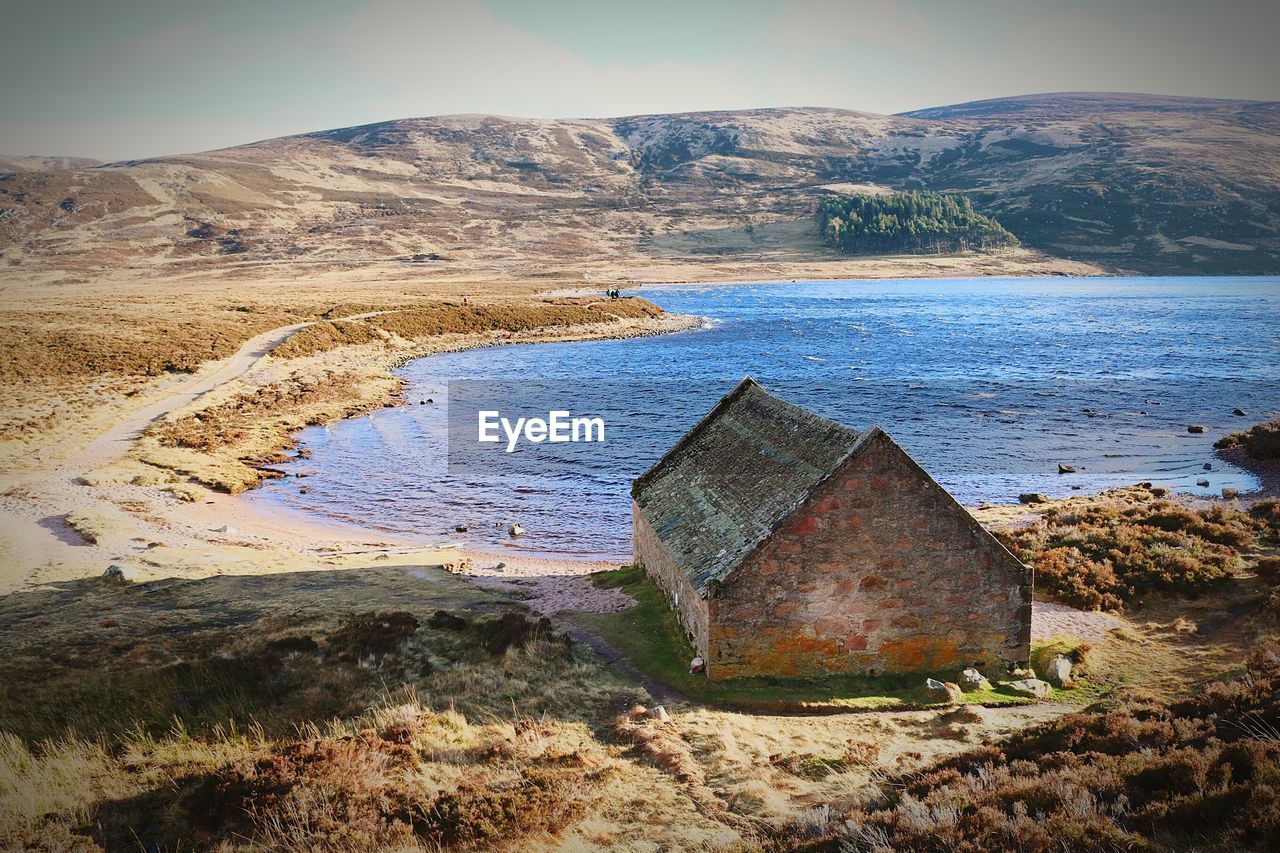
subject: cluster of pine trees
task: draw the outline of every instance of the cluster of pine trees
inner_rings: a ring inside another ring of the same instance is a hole
[[[971,250],[986,251],[1018,245],[1018,239],[993,219],[975,212],[968,197],[930,192],[905,192],[879,195],[860,194],[827,196],[818,204],[817,217],[821,233],[826,243],[843,251],[856,254],[951,253]]]

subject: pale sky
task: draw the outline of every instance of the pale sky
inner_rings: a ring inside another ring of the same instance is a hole
[[[606,117],[647,113],[781,106],[825,106],[889,113],[987,98],[1038,92],[1092,90],[1280,100],[1280,1],[1234,0],[825,0],[702,2],[695,0],[457,0],[307,0],[78,0],[0,0],[0,154],[55,154],[120,159],[204,150],[279,136],[407,117],[460,113],[490,113],[535,117]]]

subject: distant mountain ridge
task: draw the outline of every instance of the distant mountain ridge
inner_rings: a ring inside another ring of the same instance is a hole
[[[98,165],[102,165],[103,161],[90,158],[53,155],[0,155],[0,174],[24,172],[90,168]]]
[[[81,168],[77,163],[0,175],[0,268],[10,271],[140,265],[175,271],[246,262],[343,264],[392,259],[438,264],[519,261],[558,266],[590,258],[640,264],[648,259],[826,257],[811,217],[827,187],[851,185],[964,193],[1031,248],[1120,271],[1179,274],[1280,273],[1280,103],[1100,93],[1070,93],[989,100],[887,116],[824,108],[790,108],[588,119],[544,120],[472,115],[400,120],[280,138],[222,150]]]

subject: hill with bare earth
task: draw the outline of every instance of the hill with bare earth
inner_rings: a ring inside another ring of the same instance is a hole
[[[888,116],[815,108],[658,115],[616,119],[540,120],[471,115],[410,119],[276,139],[218,151],[88,167],[53,168],[0,174],[0,253],[4,280],[53,272],[74,275],[129,268],[165,275],[271,267],[275,273],[389,262],[417,273],[525,275],[537,270],[684,263],[830,261],[834,252],[822,245],[812,218],[818,198],[830,188],[919,189],[965,193],[1033,250],[1111,270],[1150,273],[1263,273],[1280,269],[1280,104],[1128,95],[1064,94],[1003,99]]]
[[[11,156],[0,155],[0,174],[40,171],[82,169],[102,165],[103,161],[82,157],[30,155],[23,155]]]

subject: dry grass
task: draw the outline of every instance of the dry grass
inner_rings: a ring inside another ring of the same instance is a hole
[[[1247,512],[1221,506],[1197,510],[1165,498],[1143,487],[1109,491],[1095,499],[1063,502],[1044,511],[1030,524],[997,533],[1016,555],[1034,567],[1037,592],[1075,606],[1091,609],[1121,610],[1145,593],[1158,592],[1193,596],[1220,589],[1251,562],[1248,555],[1263,544],[1280,539],[1280,527],[1276,515],[1276,501],[1260,502]]]
[[[136,311],[123,304],[92,309],[58,306],[35,315],[11,310],[0,313],[0,382],[22,382],[66,379],[91,380],[106,376],[156,376],[175,372],[190,373],[203,363],[231,356],[245,340],[267,330],[299,321],[307,316],[275,308],[242,311],[208,305],[204,311],[178,303],[166,313],[144,305]]]
[[[346,404],[361,397],[359,387],[364,377],[354,372],[325,371],[314,375],[295,375],[284,381],[261,387],[241,394],[226,403],[209,407],[187,416],[159,422],[148,431],[164,446],[188,448],[208,452],[218,450],[244,441],[252,435],[257,424],[266,417],[278,417],[286,413],[339,403]],[[343,406],[343,416],[349,417],[364,413],[377,406],[366,402]]]
[[[1044,809],[1053,821],[1088,812],[1078,792],[1098,781],[1099,818],[1115,819],[1128,841],[1163,807],[1178,821],[1197,806],[1181,787],[1164,796],[1143,768],[1157,766],[1188,785],[1204,783],[1211,806],[1244,802],[1267,820],[1261,782],[1270,753],[1258,753],[1228,720],[1260,733],[1275,724],[1275,687],[1265,655],[1249,681],[1206,689],[1203,703],[1145,700],[1110,713],[1072,716],[994,750],[980,745],[1060,713],[1047,706],[784,717],[669,706],[670,722],[634,708],[645,696],[545,622],[530,620],[502,598],[437,569],[391,567],[107,586],[95,579],[0,598],[0,677],[6,685],[0,713],[0,844],[5,847],[340,850],[471,848],[627,848],[640,837],[664,849],[830,849],[881,836],[914,850],[912,830],[939,815],[946,844],[1000,848],[1003,832]],[[1108,638],[1091,650],[1062,644],[1089,673],[1113,668],[1112,646],[1132,647],[1140,672],[1161,665],[1145,643]],[[1159,634],[1167,647],[1206,641],[1169,630]],[[1238,811],[1205,812],[1235,833]],[[1208,771],[1197,772],[1187,750],[1202,750]],[[842,828],[852,815],[866,833],[849,837]],[[1121,792],[1135,810],[1113,813]],[[1230,836],[1247,848],[1252,835]]]
[[[633,297],[608,302],[568,299],[532,301],[520,304],[466,305],[453,302],[445,302],[352,321],[319,323],[297,333],[272,353],[280,358],[298,358],[345,346],[392,341],[396,339],[412,341],[447,335],[474,335],[497,332],[523,332],[629,319],[655,318],[663,313],[656,305],[644,299]]]
[[[132,458],[151,471],[177,474],[214,489],[234,494],[256,487],[264,478],[282,476],[267,466],[287,460],[284,451],[296,445],[293,434],[307,426],[358,415],[386,406],[400,386],[399,381],[362,363],[354,371],[306,365],[282,377],[265,376],[266,384],[241,383],[243,390],[222,402],[214,402],[154,423],[132,449]],[[122,468],[122,476],[133,477],[136,464]],[[111,481],[110,471],[101,475]]]
[[[6,849],[45,844],[86,849],[136,846],[359,850],[449,846],[522,839],[551,840],[587,814],[605,786],[624,786],[614,748],[591,733],[640,696],[548,626],[509,609],[494,614],[457,607],[502,608],[502,600],[438,571],[424,581],[400,569],[271,578],[218,579],[117,588],[90,581],[3,602],[6,691],[0,714],[0,841]],[[392,601],[412,606],[409,610],[359,609]],[[51,595],[63,601],[60,611],[48,607]],[[228,595],[241,586],[250,599]]]

